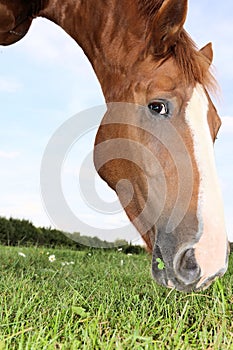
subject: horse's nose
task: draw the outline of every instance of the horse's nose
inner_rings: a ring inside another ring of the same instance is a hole
[[[185,284],[189,284],[190,285],[197,281],[200,278],[201,270],[196,260],[193,247],[181,252],[177,254],[177,255],[174,262],[174,267],[177,278]]]

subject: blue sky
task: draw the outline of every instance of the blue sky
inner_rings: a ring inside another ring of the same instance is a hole
[[[26,37],[15,45],[8,47],[0,47],[0,102],[1,110],[0,119],[1,123],[0,136],[0,215],[30,219],[34,224],[50,226],[51,222],[47,216],[42,204],[40,192],[40,165],[44,150],[51,136],[60,125],[79,111],[105,103],[98,82],[90,65],[82,51],[74,41],[57,26],[44,19],[36,19]],[[232,44],[233,36],[233,27],[232,20],[233,4],[230,0],[222,2],[221,7],[217,2],[213,2],[197,0],[190,0],[188,18],[185,27],[200,48],[212,40],[214,51],[214,59],[215,73],[221,88],[221,97],[216,104],[223,123],[215,148],[217,166],[224,198],[227,227],[229,237],[233,242],[233,187],[232,183],[233,167],[233,101],[232,94],[233,72],[233,48]],[[91,151],[94,132],[91,132],[81,146],[75,146],[68,158],[65,170],[64,190],[72,202],[71,206],[78,209],[84,219],[95,225],[104,225],[108,227],[124,226],[126,219],[123,215],[106,216],[102,217],[93,212],[82,203],[77,191],[77,201],[70,195],[67,183],[71,183],[75,186],[77,166],[75,159],[77,153],[82,160],[84,148],[86,153]],[[103,192],[107,200],[115,199],[114,195],[109,191],[105,185],[99,183],[99,192]]]

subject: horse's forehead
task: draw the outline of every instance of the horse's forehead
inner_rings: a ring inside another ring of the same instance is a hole
[[[162,92],[171,92],[180,91],[181,94],[183,90],[186,91],[188,87],[182,72],[180,72],[175,60],[169,59],[165,61],[157,62],[152,59],[150,60],[146,59],[142,62],[139,62],[135,65],[136,69],[131,70],[131,78],[134,83],[133,85],[136,92],[139,93],[145,93],[149,95],[157,94],[161,91]]]
[[[148,87],[148,92],[150,92],[156,89],[164,91],[172,91],[176,89],[178,84],[177,85],[177,80],[172,78],[170,75],[157,75],[157,77],[149,82]]]

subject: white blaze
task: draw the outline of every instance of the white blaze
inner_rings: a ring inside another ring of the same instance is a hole
[[[194,247],[196,260],[201,269],[201,279],[196,287],[199,287],[205,279],[215,275],[222,269],[226,269],[226,262],[227,240],[223,208],[223,203],[218,179],[215,166],[213,143],[210,132],[207,119],[208,113],[208,100],[204,90],[200,84],[197,84],[193,91],[193,94],[188,104],[186,111],[186,121],[190,128],[193,138],[195,158],[199,173],[200,179],[198,205],[198,209],[197,216],[199,224],[199,240]]]

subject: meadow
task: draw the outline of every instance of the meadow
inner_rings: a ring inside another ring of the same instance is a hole
[[[95,250],[78,251],[65,249],[53,249],[30,247],[0,247],[0,350],[28,350],[53,349],[72,350],[83,349],[90,350],[167,349],[209,349],[233,349],[233,255],[231,255],[229,270],[223,278],[216,281],[207,291],[196,293],[182,293],[160,287],[152,280],[150,272],[150,258],[147,254],[127,255],[121,251]]]

